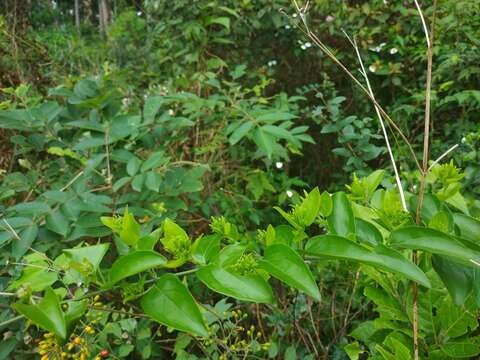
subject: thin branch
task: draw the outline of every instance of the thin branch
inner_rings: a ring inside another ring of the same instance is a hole
[[[404,211],[408,212],[403,186],[401,182],[400,176],[389,140],[387,131],[384,124],[383,119],[381,115],[379,107],[375,105],[375,109],[377,116],[379,120],[383,135],[387,148],[392,166],[394,170],[395,177],[401,200],[402,206]],[[362,59],[357,43],[355,38],[351,39],[346,32],[343,32],[352,45],[355,50],[359,63],[361,67],[361,72],[365,79],[367,86],[368,91],[371,97],[376,100]]]
[[[406,136],[391,118],[372,96],[368,90],[336,56],[332,52],[310,29],[307,24],[305,15],[298,6],[296,0],[291,0],[293,1],[304,26],[303,28],[297,24],[297,28],[307,36],[315,45],[347,74],[352,80],[366,95],[378,109],[383,117],[395,131],[397,131],[400,136],[407,146],[417,167],[421,171],[422,169],[412,146]]]
[[[459,145],[460,144],[456,144],[450,148],[446,151],[432,163],[428,169],[428,173],[429,172],[445,157],[451,152],[456,149]]]

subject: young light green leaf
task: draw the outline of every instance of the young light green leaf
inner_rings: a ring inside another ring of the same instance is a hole
[[[99,244],[97,245],[87,246],[68,249],[63,250],[64,254],[65,253],[76,262],[81,263],[85,261],[89,262],[93,267],[94,269],[98,269],[101,261],[105,255],[109,247],[109,244]]]
[[[333,206],[332,211],[330,215],[327,219],[330,233],[336,235],[346,237],[350,234],[355,234],[355,220],[350,202],[344,192],[336,192],[332,198],[333,202]]]
[[[320,199],[320,206],[319,210],[320,214],[324,217],[328,217],[331,213],[333,208],[333,201],[329,193],[325,191],[321,194]]]
[[[109,279],[107,287],[110,287],[119,281],[130,276],[137,274],[146,270],[164,266],[167,262],[166,258],[156,252],[149,250],[142,250],[140,251],[135,251],[120,257],[115,261],[109,271]]]
[[[325,256],[325,257],[355,261],[373,266],[389,272],[403,276],[420,284],[429,288],[431,286],[429,280],[420,268],[405,258],[399,253],[380,244],[372,251],[343,237],[332,235],[322,235],[311,238],[307,243],[305,249],[306,253],[316,256]]]
[[[140,250],[153,250],[160,237],[162,230],[160,227],[148,235],[145,236],[139,239],[137,243],[137,249]]]
[[[472,240],[470,241],[480,242],[480,221],[469,216],[459,213],[453,213],[454,222],[458,227],[460,232],[460,236],[467,239]]]
[[[320,208],[320,193],[318,187],[316,187],[308,194],[297,209],[297,213],[299,217],[303,218],[303,222],[305,226],[309,226],[313,223],[317,216]]]
[[[181,331],[187,332],[197,336],[208,337],[208,331],[196,302],[193,297],[184,284],[173,274],[164,274],[158,281],[147,293],[141,300],[141,305],[145,313],[157,322]]]
[[[67,336],[66,323],[64,315],[61,309],[59,300],[57,296],[51,288],[47,288],[44,296],[40,302],[36,305],[17,303],[13,305],[14,309],[38,326],[45,330],[52,332],[64,340]]]
[[[266,248],[264,257],[260,263],[260,267],[276,278],[284,282],[290,286],[300,290],[311,296],[315,300],[320,301],[320,292],[313,276],[310,270],[298,253],[287,245],[281,244],[275,244]]]
[[[193,260],[197,263],[201,265],[206,265],[217,257],[220,251],[220,243],[222,236],[218,234],[211,234],[213,235],[201,236],[196,239],[192,247],[192,254]]]
[[[122,227],[119,233],[121,240],[130,246],[135,246],[141,236],[141,228],[139,222],[138,224],[133,215],[128,212],[128,207],[126,207],[123,217],[122,223]]]

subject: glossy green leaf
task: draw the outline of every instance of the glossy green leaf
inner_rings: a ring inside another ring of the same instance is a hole
[[[409,226],[395,230],[391,234],[391,241],[392,245],[403,248],[426,251],[432,253],[446,256],[457,259],[467,264],[473,265],[475,262],[480,264],[480,253],[467,247],[461,242],[450,236],[437,230],[413,226]]]
[[[239,275],[228,270],[215,263],[201,268],[197,273],[197,277],[209,288],[215,292],[241,300],[259,303],[274,303],[273,291],[267,281],[261,276],[257,274],[249,275]]]
[[[163,229],[159,228],[147,235],[139,239],[137,243],[137,249],[140,250],[153,250],[160,237],[162,230]]]
[[[181,331],[204,337],[208,337],[208,331],[197,304],[189,291],[183,283],[174,274],[164,274],[158,281],[147,293],[141,300],[141,305],[145,313],[157,322]]]
[[[320,207],[320,193],[318,188],[316,187],[309,193],[305,197],[300,205],[296,210],[297,215],[303,219],[303,223],[306,227],[312,224],[318,215]]]
[[[320,301],[320,292],[313,276],[310,270],[301,257],[297,252],[288,246],[283,244],[275,244],[266,248],[263,259],[260,263],[260,267],[276,278],[284,282],[293,288],[298,289],[311,296],[315,300]]]
[[[383,239],[382,235],[378,229],[371,223],[361,219],[357,218],[355,219],[356,225],[356,231],[357,239],[367,244],[374,246],[378,245],[383,243]]]
[[[319,210],[320,214],[324,217],[328,217],[331,213],[333,209],[333,201],[331,195],[327,192],[325,191],[321,194],[320,199],[320,206]]]
[[[336,192],[332,198],[333,202],[333,206],[332,211],[328,219],[329,230],[331,234],[347,237],[350,234],[355,234],[355,220],[350,202],[344,192]]]
[[[199,264],[204,265],[214,260],[218,255],[220,251],[220,247],[221,235],[217,234],[211,234],[213,235],[202,236],[195,240],[192,249],[192,256],[194,261]]]
[[[121,239],[125,243],[130,246],[135,246],[141,236],[141,229],[140,225],[135,219],[133,215],[129,213],[127,206],[126,208],[123,217],[121,230],[119,231],[119,235]]]
[[[333,235],[321,235],[310,239],[307,243],[305,249],[306,253],[316,256],[325,256],[325,257],[355,261],[373,266],[392,273],[400,275],[427,287],[431,287],[428,279],[421,269],[397,252],[382,245],[379,245],[372,251],[364,247],[345,238]]]
[[[151,154],[147,160],[142,164],[141,168],[141,172],[144,172],[157,167],[165,162],[165,155],[162,151],[158,151]]]
[[[44,296],[40,302],[35,305],[19,303],[15,303],[13,306],[17,311],[38,326],[48,331],[52,332],[63,339],[67,337],[66,323],[64,315],[62,311],[58,297],[51,288],[47,288]]]
[[[97,245],[87,246],[68,249],[62,251],[67,254],[70,258],[76,262],[81,263],[87,261],[92,265],[94,269],[98,269],[101,261],[105,255],[109,247],[109,244],[99,244]]]
[[[458,226],[460,233],[461,237],[463,237],[472,241],[479,242],[480,244],[480,221],[469,216],[459,213],[453,213],[454,222]]]
[[[467,297],[472,290],[472,275],[475,270],[469,266],[462,265],[455,262],[450,258],[439,255],[432,255],[432,264],[435,270],[448,290],[455,304],[459,305],[463,305]]]
[[[143,250],[139,251],[136,251],[120,257],[115,261],[109,271],[109,279],[107,287],[109,287],[121,280],[130,276],[137,274],[146,270],[164,266],[167,262],[166,258],[160,254],[156,252],[148,250]]]

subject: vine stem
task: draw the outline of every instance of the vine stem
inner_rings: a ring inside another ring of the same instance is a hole
[[[428,166],[429,152],[431,112],[431,97],[432,77],[433,55],[433,46],[435,27],[435,23],[437,0],[433,0],[433,12],[430,30],[430,35],[418,0],[414,0],[417,9],[421,20],[426,39],[427,47],[427,75],[425,95],[425,106],[424,129],[423,148],[422,167],[420,183],[420,187],[416,212],[416,221],[417,225],[421,225],[421,210],[423,206],[423,202],[426,184],[426,180],[429,170]],[[413,299],[412,303],[413,323],[413,334],[414,356],[414,360],[419,360],[418,324],[418,286],[416,282],[412,282],[412,291]],[[418,255],[416,250],[412,251],[412,263],[418,264]]]

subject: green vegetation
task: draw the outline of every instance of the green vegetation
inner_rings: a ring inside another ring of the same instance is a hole
[[[4,0],[0,10],[0,359],[180,359],[262,359],[409,360],[474,359],[480,356],[479,318],[480,300],[480,94],[479,83],[480,3],[464,0],[395,2],[391,1],[199,0],[120,0],[30,1]]]

